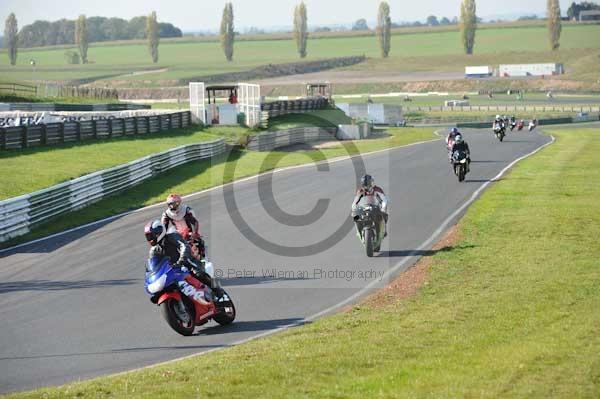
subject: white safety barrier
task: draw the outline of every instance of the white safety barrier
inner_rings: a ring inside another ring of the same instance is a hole
[[[143,181],[167,170],[191,161],[209,159],[225,152],[226,148],[224,138],[212,141],[183,146],[139,159],[119,166],[89,174],[55,186],[29,194],[5,200],[0,202],[0,242],[29,232],[31,227],[61,214],[75,210],[86,206],[116,192],[129,188]]]
[[[285,130],[262,133],[254,136],[250,136],[248,140],[247,148],[251,150],[260,151],[269,151],[281,147],[288,146],[293,144],[306,143],[312,141],[336,140],[337,128],[309,127],[303,128],[294,128]]]

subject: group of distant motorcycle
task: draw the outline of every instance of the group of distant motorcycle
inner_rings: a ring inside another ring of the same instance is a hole
[[[505,116],[496,115],[495,119],[492,126],[494,133],[500,142],[502,142],[507,132],[507,127],[512,131],[517,128],[517,131],[521,131],[524,127],[525,123],[523,119],[517,121],[514,116],[509,117]],[[528,129],[530,132],[536,127],[538,123],[537,119],[533,118],[528,125]]]
[[[470,153],[469,148],[457,128],[453,128],[446,138],[446,144],[450,161],[451,162],[453,171],[458,178],[459,183],[464,181],[466,175],[470,170]],[[517,121],[514,116],[509,117],[505,116],[496,115],[495,119],[492,124],[492,129],[495,136],[501,143],[503,141],[508,129],[512,131],[516,130],[519,131],[523,130],[525,123],[523,119]],[[537,119],[532,119],[528,125],[528,131],[530,132],[534,130],[538,123]]]

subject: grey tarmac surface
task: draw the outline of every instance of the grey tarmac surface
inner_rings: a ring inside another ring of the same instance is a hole
[[[253,232],[265,240],[284,246],[305,246],[323,242],[342,225],[352,228],[348,212],[356,186],[355,172],[350,159],[329,163],[327,172],[314,166],[284,170],[272,175],[272,189],[265,178],[245,180],[232,185],[233,191],[221,188],[194,196],[187,201],[198,214],[209,245],[209,254],[224,285],[236,303],[239,316],[234,324],[223,328],[212,322],[200,328],[195,336],[183,338],[170,329],[146,294],[143,285],[144,263],[149,249],[143,238],[143,224],[159,216],[163,208],[155,207],[0,254],[0,389],[2,393],[64,383],[132,369],[218,348],[282,327],[299,323],[344,301],[375,281],[373,289],[384,286],[389,279],[378,276],[401,262],[403,271],[429,250],[414,251],[432,236],[445,219],[469,199],[475,191],[514,160],[549,142],[551,138],[538,133],[510,133],[502,144],[487,131],[465,131],[472,152],[473,164],[465,182],[459,184],[452,172],[441,140],[381,152],[362,157],[367,170],[386,191],[390,199],[389,233],[377,257],[367,258],[354,230],[342,229],[338,242],[329,242],[321,252],[313,253],[297,249],[288,251],[287,256],[260,248],[246,238]],[[243,217],[248,226],[239,230],[228,213],[224,196],[230,200],[233,194],[237,205],[233,215]],[[298,217],[327,204],[322,215],[303,226],[310,216]]]

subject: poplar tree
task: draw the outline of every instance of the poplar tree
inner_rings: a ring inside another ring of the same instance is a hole
[[[232,61],[233,57],[234,47],[235,34],[234,29],[234,21],[233,8],[232,3],[226,3],[223,11],[220,31],[221,39],[221,45],[225,55],[227,61]]]
[[[308,36],[307,21],[307,13],[306,6],[303,1],[297,6],[295,7],[294,16],[294,38],[296,42],[298,52],[301,58],[305,58],[307,54],[307,40]]]
[[[377,34],[382,57],[387,58],[389,54],[391,45],[391,26],[390,9],[389,5],[386,1],[382,1],[379,6],[378,17]]]
[[[89,61],[87,59],[88,43],[88,34],[87,23],[85,15],[80,15],[76,21],[75,26],[75,42],[79,49],[80,58],[82,63],[85,64]]]
[[[146,34],[148,41],[148,45],[149,51],[151,55],[153,63],[157,63],[159,56],[158,52],[159,40],[159,25],[157,21],[157,16],[155,10],[146,18]]]
[[[547,0],[547,24],[548,28],[549,40],[551,50],[558,50],[560,45],[559,41],[561,33],[562,28],[561,21],[561,14],[560,5],[558,0]]]
[[[476,7],[475,0],[463,0],[460,11],[460,28],[462,41],[465,53],[468,54],[472,54],[475,42],[475,34],[477,26]]]

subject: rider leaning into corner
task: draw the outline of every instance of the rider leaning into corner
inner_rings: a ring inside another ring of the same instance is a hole
[[[149,258],[157,256],[162,257],[167,256],[175,267],[185,267],[191,270],[194,275],[203,283],[209,286],[217,296],[221,295],[222,290],[214,279],[206,272],[203,264],[192,257],[190,247],[180,234],[174,230],[168,232],[164,224],[158,220],[154,220],[145,225],[144,232],[146,239],[150,245]]]
[[[161,222],[165,227],[167,232],[171,232],[173,228],[182,235],[187,234],[186,240],[192,244],[192,254],[196,259],[201,260],[205,258],[206,253],[204,240],[200,236],[200,224],[191,207],[183,204],[181,196],[175,193],[171,193],[166,199],[167,209],[162,213]]]
[[[352,204],[351,213],[352,218],[356,221],[358,217],[359,208],[358,207],[359,202],[365,197],[373,197],[378,203],[383,217],[385,230],[384,238],[387,234],[388,209],[388,200],[382,188],[376,185],[372,176],[366,174],[361,178],[360,185]]]

